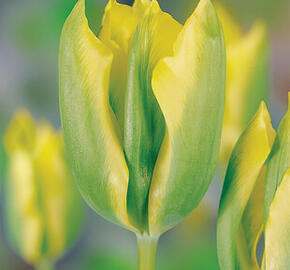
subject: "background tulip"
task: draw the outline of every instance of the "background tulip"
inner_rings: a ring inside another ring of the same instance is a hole
[[[288,156],[290,132],[289,119],[289,109],[281,122],[276,135],[272,127],[270,117],[263,102],[258,111],[247,128],[240,137],[232,153],[227,171],[220,203],[218,222],[218,253],[221,270],[240,269],[288,269],[290,265],[289,256],[289,231],[290,227],[289,210],[285,206],[289,204],[290,189],[289,184],[289,176],[290,164]],[[257,243],[264,232],[265,242],[263,261],[259,262],[257,258]],[[265,212],[261,211],[264,206]]]
[[[61,134],[54,131],[48,123],[37,125],[27,111],[22,110],[17,112],[7,129],[4,140],[5,148],[8,156],[7,173],[5,184],[5,218],[7,235],[14,250],[25,260],[39,269],[52,269],[55,261],[64,254],[75,241],[79,234],[81,225],[83,221],[83,210],[79,195],[74,185],[72,176],[67,166]]]
[[[220,154],[220,161],[226,166],[231,153],[239,137],[257,110],[262,99],[267,101],[269,85],[269,65],[267,28],[264,22],[260,21],[256,21],[250,29],[244,34],[242,28],[221,5],[217,5],[218,14],[219,14],[225,35],[227,62],[227,70],[225,108],[224,115],[221,147]]]
[[[206,191],[213,175],[219,149],[224,101],[225,73],[225,50],[222,30],[218,18],[210,1],[202,0],[183,27],[168,14],[161,11],[157,1],[136,0],[132,7],[119,4],[115,1],[109,1],[105,11],[102,30],[97,38],[89,28],[85,13],[85,0],[79,0],[65,23],[61,38],[59,63],[60,71],[60,110],[65,142],[71,165],[81,192],[88,204],[98,213],[107,219],[137,233],[139,248],[139,269],[153,269],[155,264],[155,250],[159,235],[174,226],[186,217],[197,205]]]

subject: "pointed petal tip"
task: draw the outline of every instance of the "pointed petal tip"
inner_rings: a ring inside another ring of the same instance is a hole
[[[263,101],[262,101],[257,112],[257,116],[260,120],[262,125],[265,127],[268,139],[269,146],[272,147],[276,133],[272,125],[271,118],[269,111],[268,111],[266,103]]]
[[[85,0],[78,0],[78,1],[75,6],[76,7],[78,7],[84,9],[85,7]]]
[[[208,11],[210,9],[214,9],[214,8],[210,0],[200,0],[196,8],[195,12],[201,14]]]
[[[213,37],[219,36],[221,31],[222,31],[221,25],[215,9],[210,0],[201,0],[193,13],[193,16],[195,16],[199,17],[208,34]]]
[[[261,102],[259,108],[258,112],[259,111],[263,113],[268,113],[267,105],[266,104],[264,100],[262,101]]]
[[[266,101],[261,101],[261,102],[258,109],[257,114],[257,115],[261,116],[264,120],[268,120],[271,119],[270,116],[269,112],[267,108],[267,106],[265,102]]]

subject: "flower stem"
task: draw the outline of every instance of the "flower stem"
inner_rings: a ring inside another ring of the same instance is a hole
[[[35,269],[38,270],[54,270],[55,268],[53,263],[49,261],[42,261],[37,265],[36,265]]]
[[[156,255],[158,240],[159,237],[153,237],[146,234],[141,235],[137,234],[138,250],[138,269],[141,270],[155,270],[156,268]]]

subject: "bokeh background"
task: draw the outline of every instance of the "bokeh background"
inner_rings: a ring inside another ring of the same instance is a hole
[[[0,133],[1,137],[14,112],[19,108],[27,108],[36,119],[48,119],[56,128],[60,127],[58,100],[58,46],[61,29],[65,20],[77,0],[0,0]],[[181,224],[161,237],[158,251],[157,270],[178,270],[213,270],[218,269],[215,238],[215,226],[221,183],[220,176],[224,174],[221,168],[200,206]],[[267,24],[269,33],[270,53],[270,68],[269,79],[271,87],[268,104],[275,129],[287,107],[287,92],[290,88],[290,0],[222,0],[221,2],[246,31],[256,19],[263,19]],[[135,235],[104,220],[87,208],[86,221],[78,243],[57,264],[57,270],[88,270],[92,269],[107,270],[127,270],[136,269],[137,261],[137,247]],[[32,269],[13,252],[8,245],[3,226],[2,191],[0,191],[0,270]],[[159,0],[161,8],[170,13],[180,22],[184,22],[194,9],[198,1],[194,0]],[[102,16],[106,2],[102,0],[87,0],[87,14],[92,30],[97,33],[100,28]],[[5,159],[1,150],[1,182],[5,176],[3,166]],[[119,1],[130,5],[134,1]]]

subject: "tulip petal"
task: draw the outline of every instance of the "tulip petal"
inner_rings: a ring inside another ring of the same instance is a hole
[[[251,119],[257,110],[261,101],[266,99],[268,91],[268,53],[266,33],[266,29],[264,24],[257,22],[246,35],[240,38],[238,42],[231,44],[227,47],[227,69],[226,92],[225,106],[222,138],[221,151],[221,158],[225,164],[228,160],[234,146],[240,135]]]
[[[41,219],[41,212],[38,206],[37,199],[37,186],[35,180],[33,158],[32,158],[36,137],[36,128],[34,120],[29,113],[24,110],[19,110],[15,115],[13,119],[7,128],[4,138],[4,146],[9,159],[7,170],[7,180],[4,185],[5,193],[5,217],[6,227],[11,245],[24,259],[31,263],[38,261],[41,255],[42,238],[44,230],[43,223]]]
[[[212,178],[216,164],[220,141],[222,118],[224,102],[225,74],[225,50],[222,29],[214,9],[210,1],[202,0],[193,14],[188,20],[179,35],[174,45],[174,53],[172,57],[167,57],[159,61],[153,72],[152,83],[153,91],[165,118],[166,131],[163,143],[155,166],[149,194],[149,222],[151,234],[159,234],[177,224],[195,208],[205,193]]]
[[[119,4],[116,0],[110,0],[107,5],[105,11],[102,28],[99,35],[99,39],[111,49],[114,55],[112,66],[110,81],[110,88],[109,92],[110,96],[110,104],[118,121],[123,136],[124,110],[124,99],[126,87],[127,69],[128,54],[132,37],[135,31],[136,26],[139,20],[143,17],[146,10],[150,3],[150,1],[139,0],[135,1],[134,6],[132,7],[123,4]]]
[[[16,151],[20,149],[30,152],[32,151],[35,145],[36,133],[36,129],[34,121],[28,112],[22,109],[18,111],[15,115],[14,119],[8,127],[6,133],[4,137],[4,143],[7,154],[12,155]]]
[[[242,35],[242,30],[239,24],[238,25],[230,14],[228,10],[225,9],[222,5],[218,4],[215,5],[215,6],[222,25],[224,31],[225,43],[227,48],[233,44],[240,41],[240,39]]]
[[[264,185],[266,170],[267,166],[263,166],[263,167],[252,191],[249,199],[243,214],[238,234],[239,233],[237,241],[237,248],[238,258],[242,265],[242,269],[259,269],[259,265],[258,263],[256,254],[257,250],[257,245],[263,231],[263,211],[262,211],[264,203]],[[239,250],[239,246],[242,247]]]
[[[103,19],[103,23],[102,28],[99,35],[99,39],[105,43],[109,45],[110,43],[115,45],[117,47],[121,48],[124,52],[128,53],[132,36],[134,34],[136,26],[139,20],[144,14],[146,10],[150,5],[150,1],[135,1],[134,6],[132,7],[124,4],[120,4],[115,0],[110,0],[107,5],[105,9],[105,13]]]
[[[33,162],[29,153],[19,149],[10,157],[9,162],[7,180],[5,183],[5,216],[6,228],[12,247],[27,261],[33,264],[39,261],[41,257],[41,249],[43,238],[44,229],[41,211],[38,205],[37,185],[34,173]]]
[[[284,175],[280,184],[278,187],[273,200],[270,206],[268,218],[266,223],[265,234],[265,261],[267,270],[285,269],[290,269],[290,258],[289,254],[290,248],[290,217],[289,213],[290,197],[290,169],[289,167]]]
[[[139,23],[133,36],[129,54],[128,67],[127,88],[125,97],[124,132],[124,148],[129,171],[129,182],[127,199],[128,211],[133,223],[143,230],[147,230],[148,220],[148,193],[155,163],[164,135],[165,128],[163,115],[153,94],[151,84],[152,70],[158,60],[164,57],[172,54],[172,46],[182,26],[177,22],[168,14],[162,12],[157,1],[153,1],[147,12],[148,14]]]
[[[61,256],[77,237],[83,220],[82,215],[82,205],[72,176],[66,162],[63,143],[60,134],[54,132],[50,125],[46,124],[42,124],[38,129],[37,134],[37,141],[35,153],[34,166],[38,189],[38,195],[41,200],[41,217],[43,221],[44,231],[42,251],[43,257],[55,260]]]
[[[265,181],[265,204],[264,221],[266,222],[268,216],[269,208],[274,197],[276,190],[281,182],[282,178],[286,171],[290,166],[290,92],[288,92],[288,110],[284,117],[281,121],[278,129],[276,138],[268,160],[268,168]]]
[[[127,215],[126,200],[128,181],[128,170],[117,130],[116,120],[109,104],[109,78],[113,56],[111,51],[98,39],[94,35],[89,28],[85,13],[85,0],[79,0],[65,23],[61,37],[59,67],[60,71],[60,108],[63,131],[68,157],[80,190],[88,204],[98,213],[109,220],[118,224],[130,227]]]
[[[254,194],[263,182],[265,171],[264,164],[270,152],[274,140],[275,132],[271,124],[271,118],[263,101],[258,111],[247,128],[240,137],[232,153],[227,170],[221,198],[218,217],[217,232],[218,256],[221,269],[233,270],[237,269],[249,269],[257,267],[256,260],[250,260],[252,251],[259,233],[261,220],[259,216],[252,217],[252,213],[261,203],[260,194]],[[242,241],[236,237],[241,236],[238,232],[241,227],[246,235],[242,236],[247,243],[243,246],[248,250],[236,250],[241,248]],[[248,255],[242,257],[243,253]]]
[[[265,23],[258,21],[253,26],[249,34],[245,38],[247,41],[244,42],[252,43],[252,48],[247,54],[248,60],[253,63],[248,68],[251,72],[248,78],[248,82],[245,101],[246,106],[244,106],[242,121],[242,125],[245,126],[247,125],[257,110],[262,99],[263,100],[267,100],[269,91],[269,53],[268,42],[267,29]],[[240,70],[241,73],[246,74]]]

